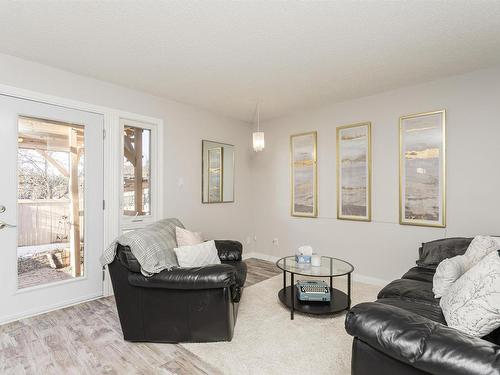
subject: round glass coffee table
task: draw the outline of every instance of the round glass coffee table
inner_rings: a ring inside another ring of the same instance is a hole
[[[291,310],[291,319],[294,320],[294,311],[298,311],[303,313],[320,315],[337,313],[345,310],[349,310],[351,306],[351,274],[355,268],[350,263],[336,258],[325,256],[321,256],[321,266],[313,266],[310,264],[301,264],[297,263],[294,256],[288,256],[278,260],[276,263],[277,267],[283,270],[283,288],[279,291],[278,296],[281,302]],[[311,277],[329,278],[330,286],[330,302],[308,302],[300,301],[297,296],[295,283],[294,279],[296,275]],[[347,294],[333,287],[333,278],[347,275]],[[287,276],[289,272],[291,279],[291,286],[286,286]]]

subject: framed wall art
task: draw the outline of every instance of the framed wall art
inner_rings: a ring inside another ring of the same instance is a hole
[[[400,224],[439,227],[446,227],[446,173],[445,110],[430,112],[400,117],[400,180],[399,187],[400,195],[399,210]]]
[[[223,151],[222,147],[215,147],[208,149],[208,199],[209,203],[219,202],[223,201],[222,191],[223,169]]]
[[[337,218],[346,220],[371,221],[371,122],[366,122],[347,126],[337,127],[336,132],[337,168]]]
[[[235,171],[235,146],[233,145],[210,140],[202,140],[202,157],[201,161],[202,167],[201,179],[202,185],[201,193],[202,203],[207,204],[230,203],[235,201],[235,185],[234,181]]]
[[[291,215],[303,217],[317,217],[318,212],[317,203],[317,131],[294,135],[290,136],[291,170]]]

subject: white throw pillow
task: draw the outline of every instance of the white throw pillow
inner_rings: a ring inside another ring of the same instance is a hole
[[[500,327],[500,251],[494,251],[482,259],[478,264],[474,266],[455,282],[450,288],[447,293],[440,301],[440,305],[447,323],[449,326],[476,337],[483,337],[499,327]]]
[[[176,255],[178,263],[180,267],[196,267],[209,265],[214,264],[221,264],[215,244],[216,243],[212,240],[195,245],[185,246],[173,249]]]
[[[500,236],[491,236],[491,238],[495,240],[497,243],[500,250]]]
[[[200,232],[192,232],[188,230],[178,227],[176,227],[176,237],[177,245],[178,247],[194,245],[199,244],[203,242],[202,233]]]
[[[500,245],[495,238],[488,236],[479,235],[474,237],[474,238],[467,249],[464,255],[469,258],[470,263],[471,267],[477,264],[482,259],[489,254],[494,251],[500,249]]]
[[[441,298],[446,294],[455,281],[459,279],[470,267],[469,259],[463,255],[459,255],[454,257],[445,259],[438,264],[433,279],[433,291],[436,298]]]

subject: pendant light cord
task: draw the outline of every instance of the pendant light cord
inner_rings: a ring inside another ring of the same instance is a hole
[[[260,132],[260,102],[258,102],[257,105],[257,123],[258,127],[257,131]]]

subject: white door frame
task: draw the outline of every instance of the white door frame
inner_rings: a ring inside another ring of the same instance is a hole
[[[0,84],[0,94],[21,99],[25,99],[72,109],[96,113],[104,116],[104,149],[103,194],[105,202],[104,219],[103,251],[120,233],[120,203],[118,191],[121,191],[121,164],[117,162],[121,151],[120,118],[153,124],[157,128],[156,153],[156,164],[163,159],[163,120],[161,119],[88,103],[6,85]],[[155,219],[163,218],[163,170],[158,166],[156,170],[156,201],[151,209],[156,212]],[[104,272],[103,296],[113,295],[109,272]]]

